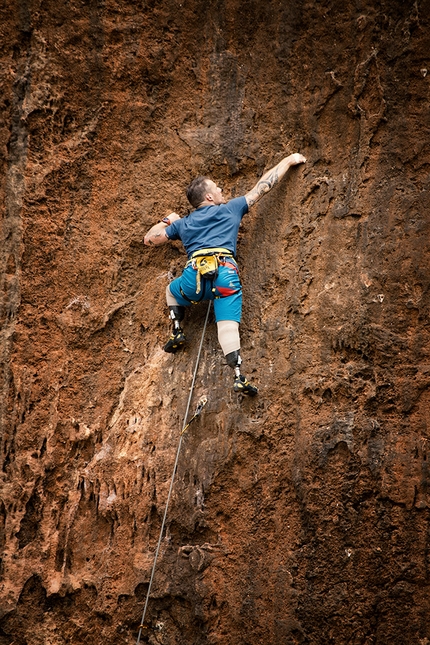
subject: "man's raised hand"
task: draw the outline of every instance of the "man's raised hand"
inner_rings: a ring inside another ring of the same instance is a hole
[[[298,153],[293,153],[287,158],[290,162],[290,165],[296,165],[301,163],[305,163],[307,161],[306,159],[302,154]]]

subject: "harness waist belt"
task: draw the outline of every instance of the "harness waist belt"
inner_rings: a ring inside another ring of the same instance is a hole
[[[234,254],[229,250],[225,248],[219,248],[214,248],[201,249],[191,254],[190,259],[191,260],[197,257],[205,256],[210,255],[219,255],[231,257],[234,257]]]

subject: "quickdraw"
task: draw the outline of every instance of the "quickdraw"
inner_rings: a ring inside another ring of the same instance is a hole
[[[205,395],[203,395],[198,402],[195,413],[188,422],[182,430],[180,435],[183,435],[190,425],[192,421],[196,419],[200,414],[203,408],[206,404],[208,399]]]

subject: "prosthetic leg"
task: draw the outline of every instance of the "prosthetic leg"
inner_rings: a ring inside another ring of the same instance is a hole
[[[240,354],[238,350],[236,350],[226,355],[227,364],[234,369],[235,373],[235,378],[233,388],[235,392],[244,394],[252,396],[255,396],[258,392],[257,388],[252,385],[251,384],[244,375],[241,374],[240,366],[242,362]]]
[[[240,354],[239,322],[231,321],[220,321],[217,323],[218,331],[218,338],[228,365],[234,369],[235,377],[233,388],[235,392],[253,396],[255,396],[258,392],[257,388],[252,385],[241,372],[240,368],[242,361]]]
[[[185,345],[186,339],[180,324],[184,317],[185,313],[185,307],[177,305],[169,305],[169,316],[173,323],[173,328],[172,333],[168,341],[164,347],[164,351],[170,353],[175,353]]]

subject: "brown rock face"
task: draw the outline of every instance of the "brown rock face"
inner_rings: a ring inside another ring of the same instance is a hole
[[[163,296],[168,280],[180,272],[186,257],[179,243],[155,249],[142,245],[145,230],[171,211],[188,212],[184,189],[195,174],[210,174],[231,197],[249,191],[262,173],[292,151],[306,154],[308,164],[294,170],[244,218],[238,250],[245,302],[241,333],[245,373],[259,386],[259,397],[242,401],[232,392],[232,372],[224,363],[211,313],[191,405],[207,393],[208,405],[184,436],[168,517],[150,597],[143,642],[169,645],[424,644],[430,643],[429,518],[430,490],[427,451],[430,434],[429,159],[430,3],[426,0],[303,1],[104,0],[100,1],[7,0],[0,11],[1,305],[1,442],[0,543],[2,547],[0,645],[127,644],[137,637],[206,311],[204,303],[187,312],[188,350],[177,356],[161,351],[170,330]]]

